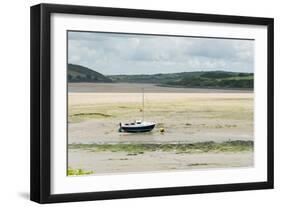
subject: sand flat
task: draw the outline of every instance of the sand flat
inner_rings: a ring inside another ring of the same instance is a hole
[[[191,88],[189,93],[187,89],[168,89],[164,87],[159,87],[162,91],[158,93],[154,88],[149,92],[145,92],[145,120],[156,122],[156,127],[152,132],[135,134],[118,132],[119,122],[127,122],[142,118],[142,94],[138,92],[140,85],[136,84],[125,84],[131,91],[126,93],[113,91],[109,92],[107,88],[105,93],[97,92],[78,92],[71,89],[68,94],[68,144],[83,143],[88,144],[95,143],[99,144],[116,143],[159,143],[163,144],[176,143],[190,143],[214,141],[219,142],[234,140],[250,140],[254,141],[253,130],[254,119],[253,115],[254,93],[250,91],[228,90],[219,91],[211,89],[197,91]],[[169,152],[145,152],[141,155],[131,156],[123,152],[92,152],[81,150],[69,150],[68,167],[92,170],[97,173],[112,173],[191,169],[200,169],[236,167],[248,167],[253,166],[253,152],[218,153],[180,154]],[[92,86],[80,84],[79,89]],[[164,128],[165,132],[161,133],[159,128]],[[168,90],[167,94],[162,90]]]
[[[171,103],[177,101],[184,101],[203,100],[216,101],[223,100],[238,99],[236,100],[243,99],[253,99],[254,95],[253,93],[232,93],[226,92],[224,93],[205,93],[207,94],[201,93],[145,93],[145,98],[147,107],[149,108],[149,102],[155,101],[160,103],[167,102]],[[88,93],[84,93],[74,92],[68,94],[68,100],[69,106],[82,104],[85,105],[94,104],[98,104],[105,103],[103,104],[116,103],[136,103],[141,106],[142,97],[141,93],[92,93],[94,92]]]
[[[100,152],[98,153],[74,150],[69,152],[69,158],[71,161],[71,167],[77,169],[81,168],[87,170],[93,170],[95,174],[101,174],[116,173],[145,172],[167,171],[200,169],[214,169],[236,167],[248,167],[253,166],[253,157],[252,152],[234,153],[214,153],[192,154],[177,154],[169,152],[147,152],[143,154],[128,156],[128,153],[120,152]]]
[[[212,140],[216,141],[233,140],[253,140],[253,94],[249,93],[210,93],[206,94],[198,93],[159,93],[149,93],[145,94],[145,101],[146,105],[145,112],[145,119],[157,123],[156,128],[150,133],[139,134],[121,133],[118,132],[118,126],[119,122],[127,122],[142,118],[141,107],[141,94],[137,93],[69,93],[69,112],[70,120],[74,120],[68,124],[69,135],[68,139],[69,143],[114,142],[152,142],[185,141],[187,142]],[[97,113],[101,113],[110,117],[95,116],[90,117],[80,115],[82,120],[75,121],[78,116],[72,116],[72,115]],[[158,128],[165,128],[165,133],[160,133]]]

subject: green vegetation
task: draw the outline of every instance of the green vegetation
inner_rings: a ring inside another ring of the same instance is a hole
[[[206,166],[211,164],[208,163],[194,163],[187,165],[191,167],[200,166]]]
[[[77,113],[79,114],[74,114],[71,116],[92,116],[92,115],[96,116],[107,117],[111,117],[111,115],[100,113]]]
[[[68,82],[99,82],[108,83],[115,82],[138,83],[150,83],[157,84],[161,86],[183,87],[206,88],[243,88],[252,89],[254,81],[253,73],[244,73],[221,71],[210,71],[206,72],[202,71],[196,72],[168,73],[170,74],[159,74],[143,75],[145,74],[137,75],[115,75],[105,76],[91,69],[78,65],[68,64]]]
[[[211,71],[209,72],[189,72],[179,73],[165,74],[143,75],[121,75],[109,76],[113,81],[118,82],[141,83],[153,83],[157,84],[161,86],[187,87],[206,88],[242,88],[253,89],[253,73],[241,73],[221,71]]]
[[[68,120],[70,123],[74,123],[75,121],[75,123],[90,119],[97,118],[108,118],[113,116],[109,114],[99,113],[74,113],[76,114],[71,114],[68,116]]]
[[[215,153],[222,152],[232,152],[253,151],[253,141],[236,140],[236,141],[215,142],[211,141],[207,142],[187,143],[173,143],[169,144],[165,143],[164,144],[150,143],[148,144],[136,143],[125,144],[127,143],[113,144],[69,144],[69,149],[77,149],[88,150],[94,152],[103,152],[107,151],[114,152],[125,152],[130,154],[128,155],[134,155],[141,154],[145,152],[159,151],[168,152],[172,151],[176,153],[206,153],[211,152]]]
[[[68,65],[68,73],[67,71],[68,78],[68,82],[100,82],[109,83],[113,81],[109,78],[95,71],[85,67],[79,65],[69,64]]]
[[[243,78],[234,77],[226,78],[212,78],[196,77],[192,78],[188,77],[181,80],[177,82],[169,82],[165,84],[170,85],[189,87],[200,87],[219,88],[253,88],[253,76],[248,76],[247,78],[243,77]]]
[[[92,174],[95,172],[91,170],[89,171],[81,169],[77,169],[69,168],[67,170],[67,174],[68,176],[72,176],[87,175]]]
[[[189,77],[194,77],[199,76],[205,72],[184,72],[180,73],[176,73],[160,74],[142,75],[144,74],[138,75],[117,75],[107,76],[115,82],[137,83],[149,83],[160,84],[164,84],[170,81],[179,81],[183,78],[182,77],[188,76]]]

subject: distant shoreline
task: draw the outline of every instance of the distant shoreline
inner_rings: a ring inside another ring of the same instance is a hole
[[[154,84],[157,86],[162,87],[177,88],[183,88],[198,89],[211,89],[226,90],[234,90],[249,91],[254,91],[254,88],[235,88],[219,87],[206,87],[208,86],[202,87],[189,87],[191,86],[186,87],[182,85],[177,85],[161,84]]]
[[[68,83],[68,92],[73,93],[71,92],[88,93],[110,93],[114,92],[119,93],[137,93],[141,92],[142,88],[144,89],[146,93],[253,93],[253,89],[237,88],[219,88],[203,87],[205,88],[188,87],[173,85],[168,85],[148,83],[110,83],[100,83],[84,82]]]

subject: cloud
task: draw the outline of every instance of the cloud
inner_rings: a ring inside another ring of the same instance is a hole
[[[83,32],[69,32],[68,35],[68,55],[70,63],[79,64],[93,69],[105,74],[124,74],[167,73],[202,70],[222,70],[246,72],[253,72],[254,50],[254,40],[248,40],[221,39],[209,38],[178,37],[168,36],[138,35],[107,33]]]

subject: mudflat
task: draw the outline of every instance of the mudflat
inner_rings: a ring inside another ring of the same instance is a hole
[[[92,150],[88,148],[71,147],[68,151],[68,167],[91,170],[95,173],[111,173],[136,172],[206,168],[253,167],[253,150],[252,146],[233,148],[232,144],[237,145],[246,142],[253,142],[253,103],[254,95],[252,91],[242,90],[200,89],[177,88],[161,87],[151,84],[101,84],[70,83],[68,93],[68,144],[72,146],[83,144],[115,145],[122,144],[127,145],[131,151],[111,149],[101,150]],[[159,150],[151,151],[142,149],[141,153],[135,151],[137,145],[148,144],[160,144],[164,146],[169,144],[204,143],[218,143],[229,142],[229,146],[222,148],[218,147],[210,151],[189,151],[179,152],[173,149],[167,151]],[[153,131],[146,133],[118,133],[119,122],[129,122],[142,119],[142,87],[145,91],[145,120],[155,122],[156,126]],[[160,128],[164,128],[164,132],[160,132]]]
[[[179,87],[173,86],[175,87],[168,86],[164,87],[157,84],[143,83],[68,83],[68,92],[89,93],[93,92],[96,93],[112,93],[110,92],[117,93],[136,93],[141,92],[142,88],[143,89],[147,92],[156,93],[230,93],[252,93],[252,90],[248,89],[235,89],[231,88],[227,89],[209,88],[187,88]]]
[[[69,158],[71,161],[71,166],[75,166],[78,169],[92,170],[94,174],[127,173],[165,171],[200,169],[210,169],[244,167],[249,167],[253,162],[253,157],[252,152],[232,153],[214,153],[192,154],[178,154],[166,152],[147,152],[143,154],[135,155],[129,155],[123,152],[102,152],[98,153],[83,151],[71,151]]]

